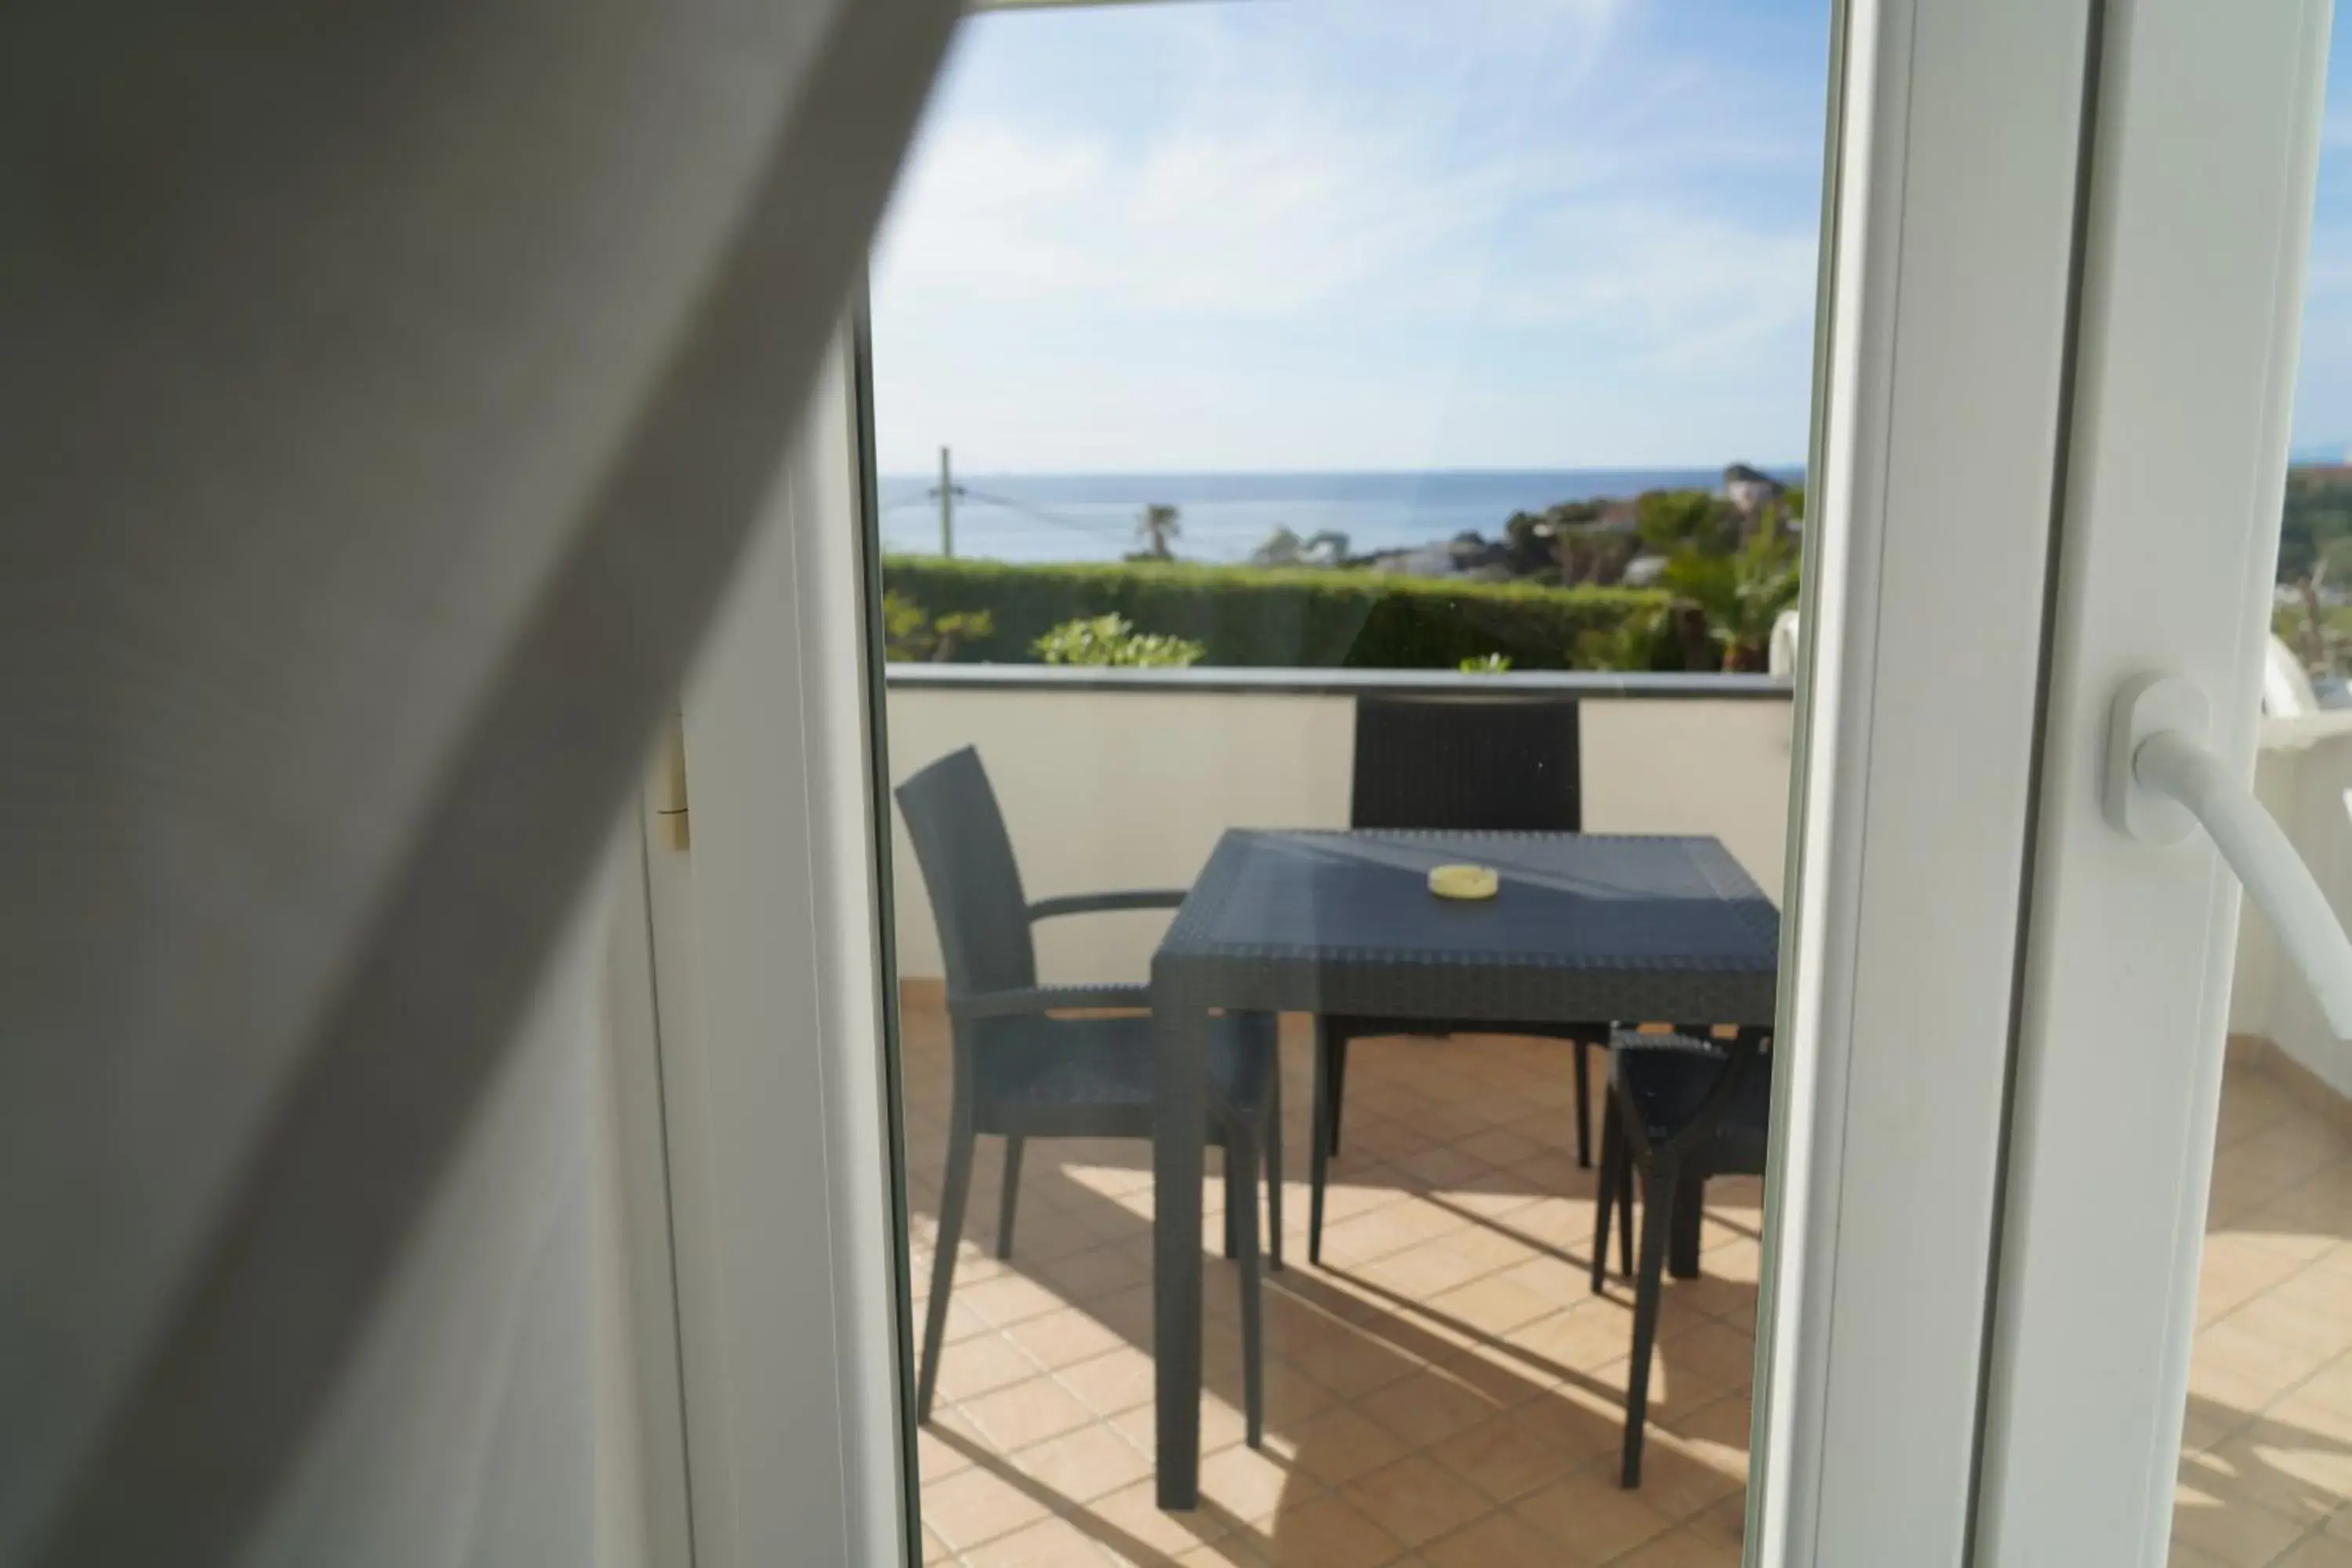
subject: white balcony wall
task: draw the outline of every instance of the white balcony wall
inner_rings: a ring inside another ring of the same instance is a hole
[[[2341,919],[2352,920],[2352,712],[2334,710],[2263,721],[2254,789],[2263,805],[2282,823]],[[2249,902],[2243,905],[2230,1010],[2231,1033],[2268,1037],[2288,1058],[2340,1094],[2352,1098],[2352,1046],[2337,1041],[2322,1018],[2301,975],[2284,959],[2262,914]]]
[[[978,747],[1000,799],[1030,897],[1124,888],[1187,887],[1226,827],[1341,827],[1349,818],[1355,698],[1344,690],[1106,689],[1079,681],[1065,689],[929,685],[894,678],[887,698],[889,763],[894,783],[965,744]],[[1784,693],[1725,698],[1608,696],[1585,699],[1580,710],[1585,823],[1591,831],[1714,835],[1776,900],[1782,886],[1792,710]],[[1037,929],[1045,981],[1143,979],[1168,914],[1144,911],[1047,921]],[[900,822],[893,851],[898,963],[904,978],[940,977],[940,952],[923,882]]]
[[[893,783],[964,744],[978,747],[1000,797],[1031,898],[1112,888],[1186,887],[1227,826],[1344,826],[1348,816],[1355,698],[1338,689],[1107,689],[1083,680],[1001,687],[893,672],[887,724]],[[1792,708],[1785,697],[1594,696],[1581,704],[1585,821],[1593,831],[1709,834],[1719,838],[1776,900],[1782,892]],[[2352,905],[2352,713],[2265,720],[2254,784],[2348,921]],[[2250,909],[2241,929],[2230,1016],[2231,1034],[2264,1037],[2338,1092],[2352,1098],[2352,1048],[2335,1042],[2259,914]],[[1137,912],[1049,921],[1037,930],[1045,980],[1143,979],[1167,914]],[[941,976],[940,947],[921,876],[898,823],[893,857],[898,973],[915,980]]]

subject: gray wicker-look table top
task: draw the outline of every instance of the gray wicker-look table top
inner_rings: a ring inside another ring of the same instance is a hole
[[[1615,1019],[1765,1025],[1773,1021],[1779,913],[1738,863],[1715,838],[1496,832],[1233,830],[1221,840],[1155,955],[1154,982],[1171,1003],[1368,1016],[1510,1021]],[[1499,871],[1498,896],[1479,902],[1440,900],[1427,889],[1428,870],[1446,863],[1479,863]]]
[[[1154,1336],[1160,1505],[1188,1510],[1198,1503],[1201,1367],[1202,1190],[1207,1010],[1218,1008],[1289,1010],[1383,1018],[1517,1023],[1616,1020],[1770,1026],[1774,1018],[1779,912],[1714,838],[1528,833],[1231,830],[1222,838],[1153,958],[1156,1073]],[[1427,890],[1428,869],[1445,863],[1480,863],[1499,871],[1500,891],[1491,901],[1441,900]]]

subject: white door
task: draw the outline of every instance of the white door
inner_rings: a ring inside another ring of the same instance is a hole
[[[2181,0],[1854,0],[1828,15],[1801,670],[1792,713],[1731,684],[1673,700],[1513,673],[1497,689],[1576,691],[1584,706],[1586,827],[1717,836],[1780,895],[1783,945],[1770,1177],[1712,1215],[1701,1282],[1668,1303],[1643,1488],[1615,1486],[1622,1298],[1583,1299],[1591,1191],[1531,1116],[1481,1125],[1497,1099],[1566,1092],[1516,1047],[1464,1046],[1459,1076],[1432,1079],[1429,1047],[1366,1047],[1334,1175],[1334,1261],[1278,1284],[1268,1445],[1204,1417],[1202,1510],[1152,1508],[1148,1334],[1149,1166],[1108,1148],[1029,1156],[1019,1248],[999,1260],[987,1216],[968,1221],[934,1422],[910,1419],[945,1133],[946,1029],[928,900],[879,787],[970,741],[993,773],[1032,896],[1184,880],[1224,826],[1342,826],[1354,686],[1338,676],[875,669],[880,559],[858,552],[898,514],[885,439],[914,326],[882,287],[870,358],[848,336],[816,401],[788,507],[686,710],[695,778],[698,945],[722,881],[737,936],[692,974],[705,1026],[700,1214],[682,1214],[680,1321],[698,1560],[758,1561],[792,1528],[758,1478],[794,1443],[793,1380],[841,1366],[822,1433],[855,1560],[1022,1561],[1061,1551],[1143,1561],[1745,1561],[1769,1563],[2164,1562],[2185,1408],[2189,1445],[2176,1561],[2329,1563],[2352,1407],[2328,1380],[2352,1314],[2328,1311],[2352,1199],[2315,1016],[2273,943],[2235,940],[2235,884],[2201,837],[2165,849],[2128,841],[2101,814],[2109,702],[2133,675],[2175,675],[2205,692],[2216,752],[2243,773],[2269,621],[2325,63],[2325,4],[2222,10]],[[2319,720],[2265,731],[2264,795],[2352,908],[2340,740]],[[1085,500],[940,471],[936,489],[1076,536],[1102,523]],[[1042,268],[1073,294],[1099,278],[951,208],[976,266]],[[1043,950],[1047,979],[1147,960],[1157,927]],[[827,1295],[841,1344],[774,1336],[765,1315],[795,1291]],[[773,1194],[823,1189],[796,1253],[758,1232]],[[812,1050],[806,1081],[781,1078],[763,1024],[788,1002]],[[1120,18],[1091,12],[990,19],[991,26],[1068,26],[1113,60]],[[1076,153],[1032,168],[1066,205],[1099,173]],[[1783,742],[1787,782],[1742,792],[1735,770]],[[2210,1171],[2227,1191],[2197,1293]],[[987,554],[971,510],[939,544]],[[1303,1036],[1290,1044],[1295,1115],[1309,1093]],[[766,963],[780,942],[818,955],[807,973]],[[984,181],[1005,135],[950,168]],[[1216,280],[1148,274],[1188,300]],[[1067,398],[998,357],[1007,384]],[[970,1205],[992,1215],[1001,1155]]]
[[[2345,1554],[2344,1351],[2352,1346],[2343,1241],[2352,1231],[2342,1097],[2352,1056],[2315,998],[2345,979],[2338,921],[2351,905],[2341,715],[2262,717],[2283,500],[2307,597],[2285,593],[2281,631],[2314,659],[2325,659],[2324,572],[2313,578],[2309,505],[2336,480],[2336,451],[2313,452],[2314,426],[2334,416],[2341,353],[2330,315],[2344,256],[2323,143],[2330,16],[2326,3],[2231,9],[2144,3],[2106,8],[2090,143],[2065,471],[2055,536],[2043,731],[1988,1378],[1978,1537],[1980,1558],[2003,1563],[2333,1563]],[[2249,880],[2242,930],[2240,881],[2200,827],[2175,846],[2138,842],[2115,826],[2111,704],[2136,677],[2170,677],[2196,691],[2206,712],[2184,721],[2219,759],[2221,801],[2252,788],[2320,883],[2317,908],[2288,909]]]

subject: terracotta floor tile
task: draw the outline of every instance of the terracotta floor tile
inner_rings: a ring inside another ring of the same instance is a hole
[[[1378,1258],[1354,1264],[1351,1272],[1402,1303],[1414,1306],[1431,1303],[1445,1293],[1475,1279],[1488,1270],[1434,1242],[1410,1243]],[[1370,1218],[1382,1220],[1392,1211],[1382,1211]]]
[[[1014,1272],[975,1283],[958,1279],[951,1304],[962,1306],[993,1327],[1003,1329],[1062,1308],[1067,1303],[1049,1288]]]
[[[1727,1470],[1681,1444],[1673,1433],[1653,1424],[1645,1440],[1640,1495],[1646,1504],[1670,1518],[1688,1521],[1726,1497],[1741,1491],[1745,1487],[1744,1459],[1738,1470]],[[1615,1475],[1615,1467],[1604,1467],[1605,1474]]]
[[[920,1522],[957,1551],[965,1551],[1045,1518],[1051,1510],[1033,1493],[987,1467],[974,1467],[938,1483],[923,1487],[920,1501]]]
[[[1341,1497],[1326,1494],[1279,1510],[1271,1527],[1272,1556],[1279,1563],[1314,1565],[1318,1568],[1375,1568],[1392,1563],[1403,1549],[1401,1542]]]
[[[1151,1477],[1152,1461],[1113,1427],[1091,1423],[1021,1451],[1012,1459],[1014,1466],[1069,1503],[1086,1503]]]
[[[1395,1160],[1396,1168],[1412,1176],[1423,1189],[1442,1188],[1457,1184],[1489,1168],[1493,1162],[1483,1161],[1454,1145],[1438,1145],[1403,1154]],[[1521,1153],[1520,1159],[1529,1158],[1535,1151]]]
[[[1496,1503],[1507,1502],[1565,1478],[1584,1462],[1545,1440],[1535,1425],[1506,1413],[1440,1441],[1428,1451],[1440,1463]]]
[[[1407,1447],[1386,1427],[1353,1407],[1342,1406],[1325,1411],[1304,1424],[1295,1435],[1295,1468],[1325,1485],[1339,1485],[1403,1457]]]
[[[1508,1513],[1495,1513],[1424,1547],[1423,1555],[1437,1568],[1561,1568],[1561,1548],[1557,1542]]]
[[[1149,1268],[1116,1245],[1099,1245],[1038,1266],[1036,1272],[1039,1278],[1070,1301],[1082,1302],[1122,1289],[1150,1283]]]
[[[2191,1392],[2251,1410],[2263,1407],[2323,1369],[2326,1358],[2271,1340],[2235,1322],[2234,1316],[2197,1333],[2192,1350]]]
[[[1392,1535],[1409,1546],[1418,1546],[1457,1529],[1490,1511],[1493,1504],[1483,1493],[1426,1455],[1415,1455],[1360,1477],[1341,1489],[1341,1494]]]
[[[1112,1561],[1102,1545],[1085,1531],[1080,1522],[1060,1518],[1048,1518],[966,1553],[964,1561],[974,1568],[1099,1568]]]
[[[1523,1286],[1491,1275],[1446,1292],[1427,1302],[1429,1310],[1461,1321],[1480,1331],[1500,1337],[1551,1313],[1557,1302]]]
[[[1034,1361],[1050,1370],[1063,1368],[1127,1345],[1124,1337],[1103,1325],[1083,1308],[1067,1307],[1026,1319],[1005,1331],[1005,1338],[1026,1352]]]
[[[1563,1547],[1576,1564],[1607,1562],[1667,1531],[1676,1521],[1649,1505],[1638,1492],[1628,1492],[1617,1486],[1614,1475],[1588,1470],[1544,1488],[1511,1506],[1512,1513]]]
[[[2352,1568],[2352,1546],[2325,1535],[2309,1537],[2275,1560],[2275,1568]]]
[[[1158,1507],[1156,1483],[1147,1480],[1100,1498],[1069,1513],[1084,1521],[1115,1557],[1154,1563],[1231,1534],[1233,1521],[1213,1507],[1172,1513]]]
[[[1499,1411],[1499,1403],[1460,1380],[1433,1370],[1423,1370],[1374,1392],[1357,1402],[1357,1406],[1409,1444],[1432,1444],[1486,1420]]]
[[[1685,1331],[1667,1326],[1660,1335],[1660,1354],[1669,1364],[1681,1370],[1692,1382],[1735,1390],[1750,1384],[1756,1358],[1752,1335],[1711,1321]]]
[[[929,1426],[919,1426],[917,1430],[917,1461],[921,1483],[927,1485],[941,1480],[969,1467],[973,1462],[965,1452]]]
[[[2257,1568],[2269,1563],[2304,1533],[2301,1524],[2234,1496],[2184,1485],[2177,1490],[2172,1536],[2240,1568]]]
[[[939,1395],[961,1403],[1037,1376],[1039,1364],[1009,1337],[991,1331],[943,1348],[938,1377]]]
[[[1292,1352],[1291,1362],[1303,1373],[1341,1398],[1356,1398],[1412,1373],[1423,1364],[1423,1359],[1409,1351],[1349,1326]]]
[[[1282,1458],[1240,1445],[1206,1457],[1199,1468],[1201,1498],[1240,1521],[1255,1523],[1269,1518],[1287,1501],[1293,1504],[1322,1489],[1307,1477],[1296,1474]]]
[[[1000,1450],[1012,1453],[1091,1423],[1095,1417],[1073,1394],[1043,1375],[961,1404],[959,1407]]]
[[[1173,1561],[1183,1568],[1265,1568],[1273,1562],[1247,1540],[1235,1537],[1200,1546],[1177,1555]]]
[[[1512,1342],[1549,1365],[1556,1375],[1622,1359],[1631,1352],[1633,1319],[1629,1310],[1605,1300],[1585,1297],[1565,1310],[1524,1326],[1512,1335]]]
[[[1118,1349],[1059,1369],[1055,1377],[1098,1416],[1115,1415],[1152,1401],[1155,1392],[1155,1368],[1148,1352],[1124,1343]]]
[[[1701,1531],[1687,1527],[1671,1531],[1614,1561],[1620,1568],[1737,1568],[1742,1559],[1738,1546],[1726,1543]]]

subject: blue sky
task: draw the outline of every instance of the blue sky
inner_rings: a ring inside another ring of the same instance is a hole
[[[2328,61],[2327,117],[2324,126],[2311,257],[2305,279],[2306,292],[2298,381],[2293,424],[2294,451],[2310,456],[2324,448],[2338,459],[2352,442],[2352,12],[2337,16]]]
[[[965,24],[876,251],[874,310],[877,455],[887,473],[925,469],[945,443],[975,472],[1707,466],[1802,461],[1806,440],[1827,47],[1823,0],[1202,0],[983,15]],[[2352,439],[2352,105],[2334,94],[2318,217],[2295,440],[2299,449]]]

